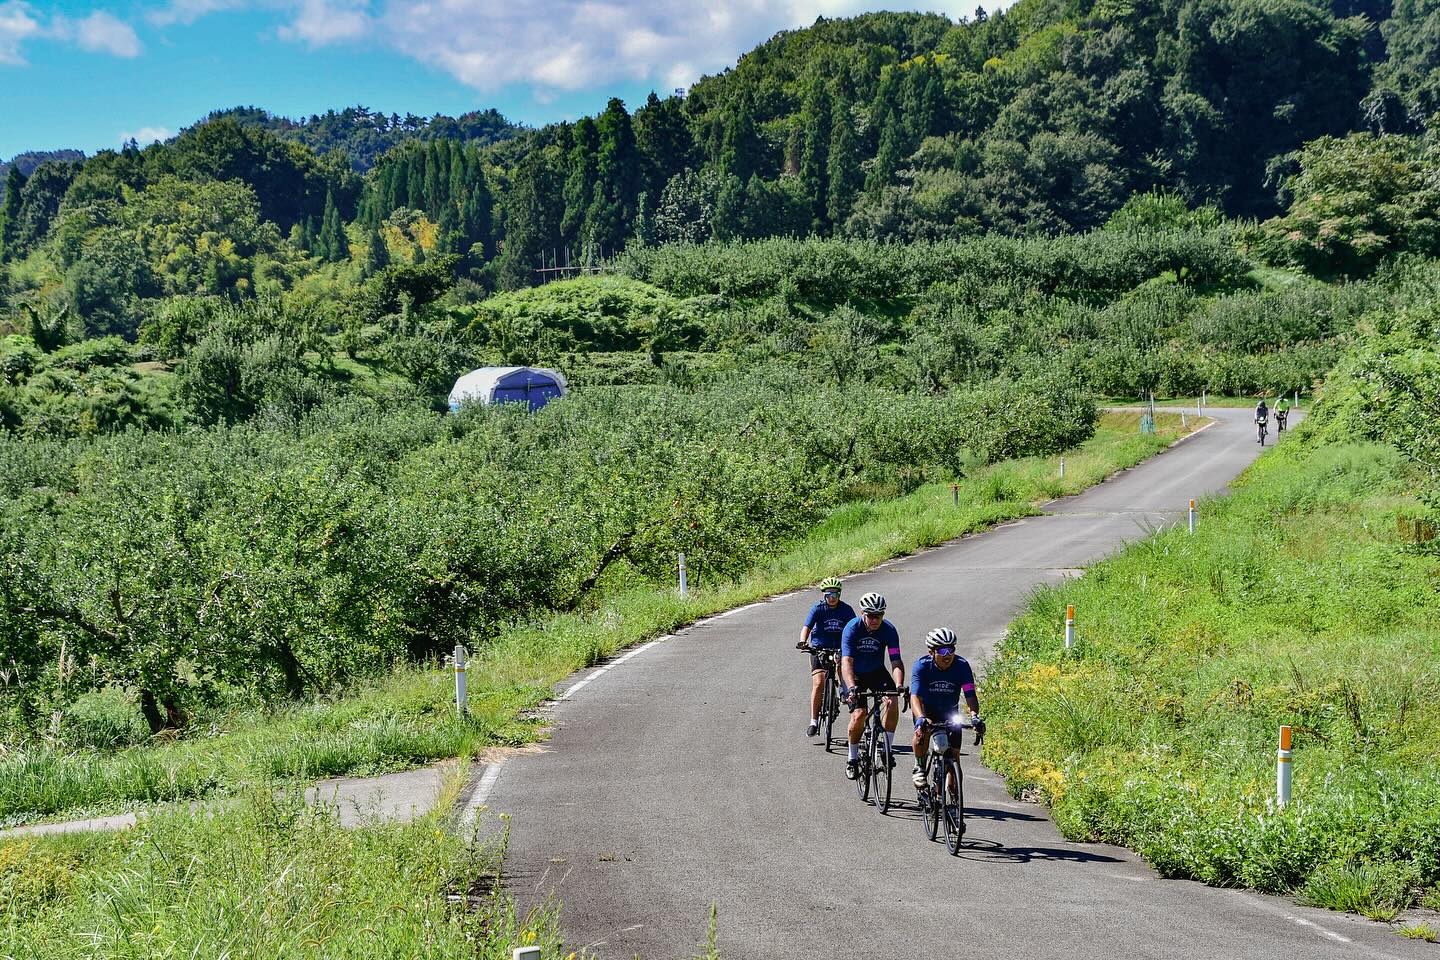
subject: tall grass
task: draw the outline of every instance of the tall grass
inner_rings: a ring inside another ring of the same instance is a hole
[[[1035,511],[1034,503],[1079,491],[1161,450],[1180,433],[1179,416],[1161,414],[1158,434],[1138,434],[1136,414],[1106,414],[1092,439],[1066,455],[1066,476],[1059,479],[1057,458],[1028,458],[977,471],[956,485],[931,484],[903,497],[851,502],[836,509],[803,541],[781,555],[758,561],[743,578],[719,583],[695,582],[689,599],[650,584],[613,590],[589,608],[514,624],[474,654],[470,671],[470,717],[455,717],[450,676],[439,668],[414,666],[307,703],[271,709],[253,707],[216,711],[174,741],[156,740],[119,750],[31,743],[0,755],[0,822],[16,823],[163,801],[195,799],[240,791],[257,782],[378,773],[449,757],[471,755],[488,745],[521,743],[538,735],[538,725],[524,716],[552,694],[555,682],[630,645],[722,610],[876,564]]]
[[[551,956],[560,957],[554,911],[542,910],[521,916],[495,883],[503,850],[499,844],[458,836],[444,825],[445,809],[407,825],[375,823],[355,830],[341,827],[333,809],[308,808],[296,797],[280,797],[258,790],[223,810],[203,814],[175,813],[148,818],[134,830],[117,835],[28,839],[0,846],[0,957],[4,960],[150,960],[157,957],[221,960],[292,958],[508,958],[513,944],[537,943]]]
[[[1231,498],[1203,503],[1196,535],[1173,528],[1098,565],[1083,578],[1040,593],[1013,626],[986,680],[983,695],[991,725],[986,761],[1007,776],[1011,791],[1044,799],[1067,837],[1130,845],[1164,875],[1274,891],[1300,891],[1312,902],[1379,916],[1394,915],[1440,879],[1440,564],[1412,550],[1397,534],[1396,517],[1413,508],[1413,477],[1397,453],[1377,446],[1306,447],[1288,441],[1253,467]],[[1274,804],[1276,736],[1281,723],[1295,728],[1294,802],[1283,810]],[[1075,656],[1065,656],[1059,637],[1065,604],[1076,605],[1079,634]]]

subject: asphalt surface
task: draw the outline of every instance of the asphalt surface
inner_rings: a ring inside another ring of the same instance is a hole
[[[1016,802],[973,754],[965,756],[968,844],[958,859],[924,837],[912,804],[881,814],[858,799],[837,755],[806,737],[808,661],[792,647],[813,590],[722,614],[574,678],[553,711],[554,733],[546,749],[487,767],[466,804],[490,824],[502,811],[513,816],[505,881],[523,906],[559,897],[567,946],[607,957],[677,958],[693,956],[705,939],[711,905],[718,908],[719,947],[726,960],[757,958],[964,957],[970,960],[1112,956],[1131,958],[1330,958],[1435,956],[1433,947],[1404,940],[1380,925],[1275,898],[1162,879],[1123,848],[1065,842],[1040,806]],[[1081,495],[1051,503],[1048,515],[1013,523],[846,579],[847,598],[875,589],[887,595],[908,666],[922,651],[924,631],[944,623],[961,633],[963,655],[982,665],[1033,587],[1059,580],[1161,525],[1182,521],[1187,499],[1219,493],[1258,454],[1246,411],[1217,410],[1218,422],[1165,453]],[[913,803],[906,756],[897,769],[896,796]]]

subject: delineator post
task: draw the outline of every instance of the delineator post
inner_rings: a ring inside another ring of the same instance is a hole
[[[468,714],[467,667],[467,650],[463,645],[457,644],[453,651],[452,660],[455,676],[455,691],[457,710],[462,716]]]
[[[1065,632],[1064,644],[1067,652],[1073,649],[1075,638],[1075,609],[1074,605],[1067,605],[1066,611]]]
[[[679,593],[680,597],[684,598],[688,597],[688,579],[685,554],[683,552],[678,555],[678,575]]]
[[[1196,518],[1196,500],[1192,497],[1189,501],[1188,516],[1188,531],[1191,535],[1195,532]]]
[[[1290,803],[1292,788],[1292,728],[1288,725],[1282,725],[1279,729],[1279,747],[1277,751],[1277,805],[1283,808]]]

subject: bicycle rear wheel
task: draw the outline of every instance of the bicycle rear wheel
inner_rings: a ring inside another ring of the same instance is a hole
[[[821,717],[826,751],[831,753],[833,746],[833,726],[838,713],[837,693],[833,676],[827,676],[822,705]]]
[[[891,802],[892,772],[890,764],[890,752],[884,736],[879,730],[875,730],[872,737],[871,768],[873,781],[872,796],[878,810],[883,814],[888,812]]]
[[[953,758],[947,756],[941,766],[942,770],[941,786],[943,791],[944,803],[942,815],[946,845],[951,855],[958,855],[962,845],[964,832],[963,780],[958,762]],[[951,774],[953,773],[954,788],[951,787]]]

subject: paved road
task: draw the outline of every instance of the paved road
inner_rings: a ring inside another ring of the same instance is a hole
[[[837,757],[803,736],[809,670],[791,646],[811,596],[781,597],[706,621],[634,653],[557,703],[549,748],[488,769],[471,803],[514,815],[506,880],[523,904],[559,895],[567,942],[606,957],[690,957],[704,938],[711,904],[718,904],[721,953],[729,960],[756,958],[965,957],[972,960],[1098,956],[1137,958],[1329,958],[1433,956],[1433,948],[1409,943],[1377,925],[1267,897],[1161,879],[1125,849],[1065,842],[1040,807],[1011,801],[997,777],[966,756],[970,849],[958,860],[924,839],[910,808],[883,817],[857,799]],[[1215,411],[1220,421],[1163,455],[1079,496],[1055,502],[1048,514],[888,564],[847,581],[847,596],[878,589],[887,595],[910,664],[928,627],[945,622],[960,631],[965,656],[983,662],[1032,587],[1052,583],[1176,516],[1190,497],[1219,492],[1257,454],[1244,411]]]

